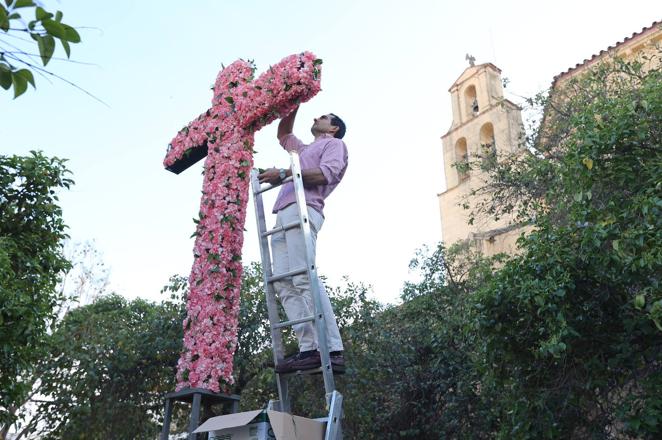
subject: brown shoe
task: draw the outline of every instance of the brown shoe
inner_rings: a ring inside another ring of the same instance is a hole
[[[315,350],[305,352],[301,352],[291,357],[285,359],[284,362],[275,367],[275,371],[280,374],[313,369],[321,367],[321,360],[319,352]]]
[[[331,365],[333,373],[340,375],[344,374],[346,369],[345,366],[345,361],[341,352],[337,354],[331,354],[330,357]],[[320,372],[314,374],[322,374],[321,370]]]
[[[339,354],[330,356],[330,359],[333,371],[337,373],[341,374],[345,372],[345,362],[344,357],[342,353]]]

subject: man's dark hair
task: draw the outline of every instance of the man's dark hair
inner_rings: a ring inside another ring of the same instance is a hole
[[[341,139],[344,137],[346,131],[346,127],[344,121],[336,115],[332,113],[329,113],[332,117],[330,122],[332,126],[335,126],[339,128],[335,133],[333,137]]]

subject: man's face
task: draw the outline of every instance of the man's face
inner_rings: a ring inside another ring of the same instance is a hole
[[[318,134],[328,133],[333,135],[338,129],[338,127],[331,125],[332,114],[328,114],[318,117],[320,118],[314,118],[314,122],[311,131],[314,133],[320,133]]]

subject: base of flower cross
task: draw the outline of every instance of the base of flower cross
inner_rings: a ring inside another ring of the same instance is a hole
[[[166,394],[165,399],[165,410],[163,427],[161,433],[160,440],[168,440],[170,433],[170,426],[174,402],[183,402],[191,404],[191,414],[188,432],[188,440],[196,440],[198,435],[193,433],[200,424],[200,410],[202,407],[207,415],[211,414],[212,407],[216,405],[225,404],[230,406],[230,413],[238,413],[240,396],[236,395],[230,395],[212,392],[208,390],[199,388],[189,388],[176,392]]]

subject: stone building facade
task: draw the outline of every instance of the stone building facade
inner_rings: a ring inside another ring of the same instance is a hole
[[[485,182],[486,175],[479,170],[473,169],[466,174],[454,164],[480,159],[488,153],[495,152],[497,157],[506,154],[526,154],[527,150],[523,146],[522,138],[524,134],[520,107],[504,98],[500,68],[490,63],[475,65],[471,62],[471,66],[465,70],[449,89],[451,96],[453,120],[450,129],[441,137],[442,141],[446,190],[438,195],[441,215],[442,239],[447,246],[460,241],[474,241],[485,256],[500,253],[513,253],[516,249],[516,239],[527,230],[514,223],[512,218],[505,217],[498,220],[476,218],[473,225],[468,224],[469,211],[461,205],[474,206],[480,202],[480,196],[472,195],[473,190],[480,188]],[[601,62],[618,57],[628,61],[637,60],[643,63],[644,71],[662,68],[662,21],[657,21],[650,25],[554,77],[550,93],[560,92],[569,81]]]
[[[453,120],[450,128],[442,138],[446,190],[438,195],[441,213],[442,237],[445,244],[449,245],[461,240],[474,240],[485,255],[492,255],[499,252],[512,252],[517,238],[521,232],[513,226],[510,218],[503,218],[498,221],[491,219],[476,219],[472,225],[468,224],[469,211],[461,206],[465,203],[472,205],[478,200],[471,193],[484,184],[486,176],[477,166],[466,172],[462,168],[462,163],[479,161],[508,154],[516,154],[523,151],[522,143],[523,127],[520,107],[504,98],[501,74],[501,70],[493,64],[485,63],[468,67],[449,89],[451,96]]]

